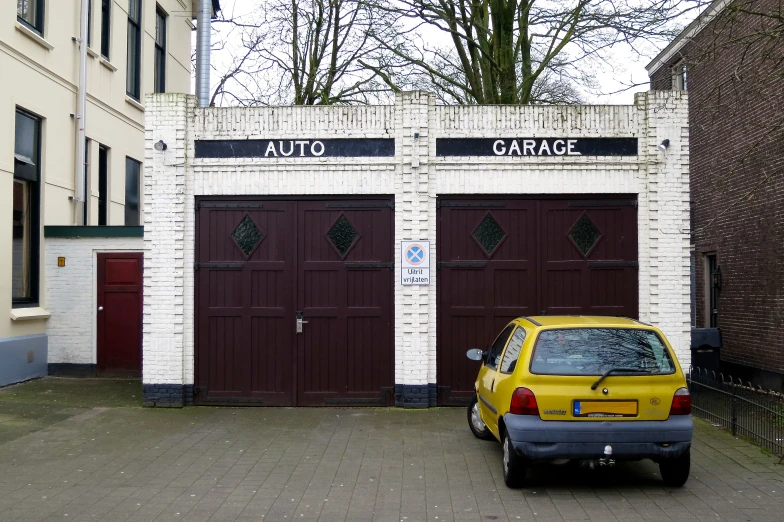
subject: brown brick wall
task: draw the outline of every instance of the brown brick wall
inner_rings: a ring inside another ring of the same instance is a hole
[[[744,15],[731,7],[709,26],[702,30],[683,51],[688,69],[690,128],[692,227],[697,262],[696,315],[697,326],[706,326],[704,253],[715,252],[722,272],[723,286],[718,299],[718,322],[724,341],[723,360],[784,374],[784,74],[784,39],[767,39],[764,34],[776,22],[773,18]],[[784,0],[742,0],[732,5],[767,13],[781,13]],[[650,74],[653,89],[671,89],[671,68],[676,60]]]

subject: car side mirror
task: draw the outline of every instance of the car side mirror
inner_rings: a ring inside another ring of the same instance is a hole
[[[481,349],[475,348],[477,349],[471,349],[466,352],[466,356],[471,360],[476,361],[481,361],[485,358],[485,354]]]

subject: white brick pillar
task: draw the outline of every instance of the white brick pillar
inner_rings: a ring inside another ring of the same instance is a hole
[[[145,107],[144,220],[144,246],[143,369],[143,401],[145,406],[160,406],[181,407],[185,400],[183,357],[184,307],[184,229],[186,194],[186,153],[187,123],[193,98],[182,94],[160,94],[145,96]],[[167,150],[157,151],[153,146],[160,141],[164,142]]]
[[[395,238],[396,264],[395,287],[395,363],[396,405],[408,407],[426,407],[435,401],[435,370],[431,371],[431,365],[435,364],[435,248],[435,184],[431,178],[429,136],[430,111],[434,103],[433,95],[420,91],[399,93],[396,97],[396,116],[397,142],[399,149],[395,193]],[[400,242],[407,240],[429,240],[431,245],[430,260],[431,286],[402,286],[400,279]]]
[[[641,252],[640,259],[648,258],[647,277],[640,277],[640,296],[650,299],[646,306],[640,306],[642,320],[649,321],[663,330],[678,356],[681,365],[687,368],[690,363],[690,288],[682,282],[689,280],[690,260],[690,213],[688,106],[687,93],[680,91],[652,91],[636,95],[636,105],[645,115],[641,118],[640,157],[643,168],[647,170],[647,215],[640,215],[638,219],[640,230],[640,246],[648,249],[649,257]],[[667,139],[666,147],[660,147]],[[651,291],[646,292],[646,284]],[[641,312],[648,310],[647,316]]]

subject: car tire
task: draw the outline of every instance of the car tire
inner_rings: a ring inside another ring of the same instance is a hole
[[[483,440],[493,440],[494,438],[492,433],[483,422],[480,415],[477,396],[474,395],[467,409],[467,416],[469,427],[476,438]]]
[[[684,485],[688,479],[690,471],[690,448],[681,455],[674,459],[662,460],[659,464],[660,472],[663,480],[666,485],[672,487],[680,487]]]
[[[503,456],[502,464],[504,481],[507,487],[512,488],[521,488],[524,484],[527,472],[527,464],[524,458],[520,457],[515,451],[511,440],[507,431],[505,431],[502,438]]]

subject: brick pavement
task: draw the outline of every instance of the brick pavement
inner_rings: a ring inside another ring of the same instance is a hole
[[[691,479],[683,489],[669,489],[660,482],[655,464],[646,462],[621,465],[611,470],[584,471],[571,466],[536,466],[529,486],[521,490],[506,489],[502,480],[500,444],[476,440],[466,426],[464,410],[201,408],[176,410],[139,408],[139,382],[55,379],[49,378],[0,390],[0,518],[2,522],[37,520],[226,521],[230,520],[419,521],[478,520],[597,521],[687,520],[780,521],[784,512],[784,466],[758,448],[698,420]]]

